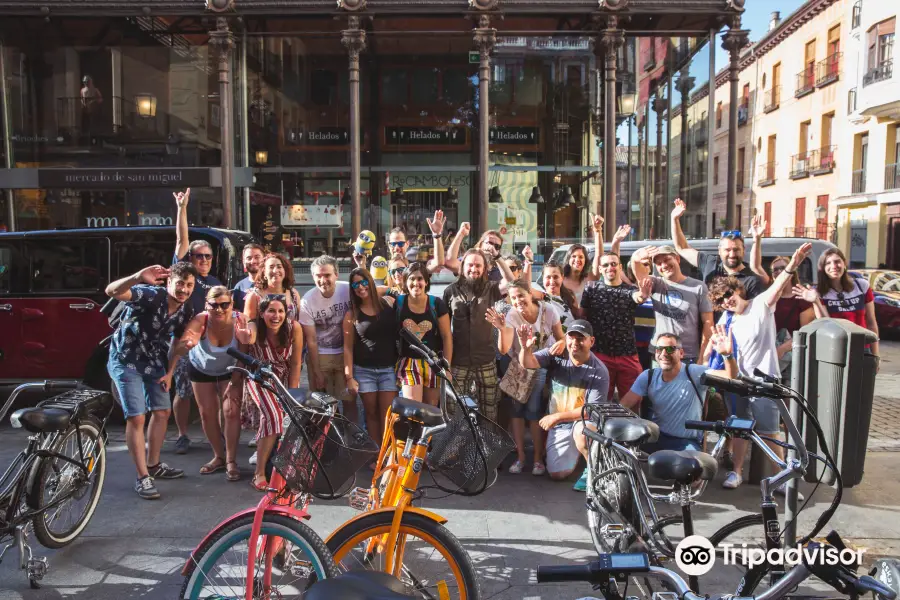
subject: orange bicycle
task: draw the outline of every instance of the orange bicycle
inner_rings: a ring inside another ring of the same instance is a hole
[[[514,447],[510,436],[498,426],[477,413],[458,395],[448,375],[446,362],[429,350],[415,337],[401,330],[407,341],[423,355],[440,378],[444,380],[459,413],[453,418],[446,418],[441,408],[400,397],[395,399],[386,417],[385,430],[371,488],[356,488],[350,495],[350,506],[365,512],[346,522],[333,532],[326,542],[340,570],[377,570],[392,574],[403,582],[407,593],[414,597],[445,600],[476,600],[481,597],[475,571],[470,557],[459,541],[445,526],[447,518],[412,504],[424,495],[419,486],[421,474],[427,467],[439,471],[456,484],[458,489],[449,491],[472,495],[482,492],[501,461]]]

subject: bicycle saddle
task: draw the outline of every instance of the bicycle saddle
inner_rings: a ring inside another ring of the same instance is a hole
[[[650,455],[648,461],[649,472],[652,477],[664,480],[674,480],[677,484],[688,485],[700,480],[710,480],[714,478],[717,472],[717,461],[711,456],[703,452],[688,450],[683,451],[661,450]]]
[[[440,425],[444,423],[444,418],[440,409],[441,408],[398,396],[393,400],[391,408],[392,412],[402,418],[418,422],[428,427]]]
[[[10,420],[13,427],[17,428],[21,427],[32,433],[37,433],[51,431],[63,431],[69,426],[71,415],[69,411],[59,408],[26,408],[17,410],[13,413]]]
[[[325,579],[313,585],[305,596],[305,600],[412,600],[416,597],[402,593],[407,591],[401,581],[387,573],[370,571],[352,571],[341,575],[336,578]]]
[[[608,438],[620,443],[631,444],[639,444],[657,442],[659,435],[659,427],[651,421],[636,418],[614,417],[606,420],[603,429],[603,435]]]

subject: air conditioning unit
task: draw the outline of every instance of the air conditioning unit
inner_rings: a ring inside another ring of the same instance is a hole
[[[207,10],[214,12],[223,12],[233,10],[234,6],[234,0],[206,0],[206,4]]]

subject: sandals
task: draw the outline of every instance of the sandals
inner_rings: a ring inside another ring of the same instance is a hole
[[[236,461],[227,461],[225,466],[226,474],[226,481],[232,482],[239,481],[241,477],[240,470],[238,466]]]
[[[216,457],[201,467],[199,471],[201,475],[207,475],[215,473],[222,470],[226,469],[226,464],[225,460],[219,457]]]
[[[268,482],[264,476],[260,478],[255,475],[251,478],[250,483],[251,487],[260,492],[266,492],[269,486]]]

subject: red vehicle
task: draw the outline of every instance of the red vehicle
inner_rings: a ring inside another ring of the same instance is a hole
[[[97,376],[105,383],[105,351],[98,357],[98,343],[111,333],[107,318],[100,310],[108,299],[104,291],[108,283],[153,264],[169,265],[172,261],[175,247],[175,229],[171,227],[125,227],[0,233],[0,380],[0,385],[15,384],[33,380],[84,380],[88,364],[99,365],[88,383],[97,386]],[[247,233],[207,228],[191,228],[190,240],[203,239],[211,244],[215,255],[213,273],[230,287],[244,277],[240,253],[243,246],[253,240]]]

